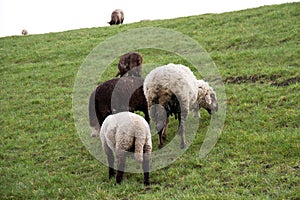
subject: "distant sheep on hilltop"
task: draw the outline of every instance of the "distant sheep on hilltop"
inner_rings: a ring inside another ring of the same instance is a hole
[[[123,10],[119,9],[117,9],[113,11],[111,15],[111,21],[107,23],[109,23],[111,25],[115,25],[122,24],[124,20],[124,14]]]
[[[25,29],[22,30],[22,35],[27,35],[28,33],[29,32]]]

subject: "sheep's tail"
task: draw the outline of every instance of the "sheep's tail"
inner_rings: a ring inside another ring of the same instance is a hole
[[[145,142],[145,138],[143,137],[136,137],[135,140],[135,148],[134,157],[137,162],[143,162],[143,150]]]

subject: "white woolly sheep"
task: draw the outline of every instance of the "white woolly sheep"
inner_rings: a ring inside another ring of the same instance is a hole
[[[196,116],[200,117],[199,110],[202,107],[206,109],[210,114],[217,111],[218,107],[216,95],[213,89],[209,85],[208,83],[202,80],[197,80],[193,73],[188,67],[178,64],[171,63],[167,65],[158,67],[151,71],[145,78],[143,89],[147,101],[150,118],[155,122],[159,137],[159,147],[163,147],[163,141],[166,137],[166,131],[169,120],[169,116],[175,114],[175,119],[179,120],[178,133],[181,137],[181,148],[185,148],[184,124],[190,110],[194,111]]]
[[[144,184],[149,186],[150,182],[149,170],[150,168],[150,159],[152,148],[152,144],[151,137],[150,128],[148,124],[144,118],[134,113],[128,112],[119,112],[121,113],[114,114],[107,117],[104,121],[100,131],[100,136],[102,144],[103,149],[107,156],[109,167],[109,178],[111,178],[115,175],[114,168],[114,154],[115,152],[117,163],[117,167],[116,182],[121,183],[125,166],[126,154],[133,151],[135,160],[142,163],[144,175]]]
[[[122,24],[124,20],[124,14],[123,10],[119,9],[117,9],[113,11],[111,15],[111,21],[107,23],[109,23],[111,25],[115,25]]]

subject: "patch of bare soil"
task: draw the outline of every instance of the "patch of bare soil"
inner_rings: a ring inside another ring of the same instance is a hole
[[[300,77],[292,77],[294,78],[290,78],[281,82],[276,82],[271,84],[271,85],[276,86],[288,86],[292,84],[295,84],[300,82]]]

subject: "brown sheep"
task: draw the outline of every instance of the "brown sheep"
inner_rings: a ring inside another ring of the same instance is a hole
[[[119,9],[117,9],[113,11],[111,15],[111,21],[107,23],[109,24],[112,25],[118,25],[123,23],[124,19],[124,14],[123,10]]]
[[[121,77],[127,74],[127,76],[134,76],[141,77],[142,75],[142,64],[143,60],[142,55],[137,52],[130,52],[121,56],[120,61],[119,59],[118,67],[119,71],[116,76],[117,78],[120,74]]]

